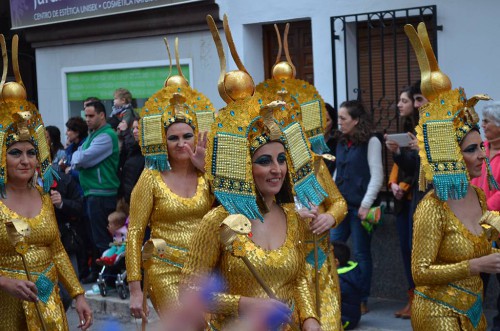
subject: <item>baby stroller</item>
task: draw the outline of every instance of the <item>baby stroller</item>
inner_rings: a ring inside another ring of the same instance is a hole
[[[100,294],[104,297],[108,295],[108,283],[114,279],[114,283],[119,296],[122,299],[127,299],[129,295],[129,289],[126,280],[127,274],[125,266],[125,249],[117,249],[115,245],[111,247],[103,253],[103,256],[115,255],[113,261],[108,260],[102,258],[97,260],[98,264],[102,265],[102,268],[98,276],[97,282]]]

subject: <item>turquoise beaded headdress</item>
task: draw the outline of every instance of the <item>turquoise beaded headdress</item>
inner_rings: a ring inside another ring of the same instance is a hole
[[[419,23],[418,32],[410,25],[405,25],[405,31],[415,51],[421,71],[421,89],[424,96],[428,99],[429,103],[420,108],[420,117],[419,124],[416,128],[417,136],[419,142],[421,166],[419,180],[419,190],[425,190],[428,184],[432,182],[437,196],[442,200],[463,198],[467,193],[470,177],[462,155],[460,144],[464,137],[473,129],[479,129],[478,124],[479,118],[474,109],[475,104],[480,100],[490,100],[487,95],[477,95],[467,100],[462,88],[452,90],[449,78],[440,70],[432,49],[424,23]],[[498,187],[489,169],[489,181],[492,186]]]
[[[286,24],[284,35],[284,46],[286,61],[280,61],[282,48],[281,39],[277,25],[274,25],[278,39],[279,49],[275,64],[272,69],[272,74],[273,78],[266,80],[257,85],[256,89],[262,96],[264,104],[276,100],[281,100],[285,101],[293,108],[298,108],[302,114],[302,118],[301,123],[313,151],[318,154],[322,154],[331,152],[325,142],[324,137],[326,126],[327,113],[324,101],[319,93],[314,86],[303,80],[295,79],[295,67],[292,62],[289,54],[287,38],[290,24]]]
[[[6,153],[8,148],[16,142],[23,141],[27,141],[33,144],[35,148],[41,176],[43,183],[43,188],[45,192],[49,191],[54,179],[59,177],[51,165],[50,152],[49,146],[46,141],[45,130],[41,115],[35,105],[26,100],[27,97],[26,90],[20,75],[18,63],[18,35],[13,36],[12,52],[13,70],[17,81],[5,83],[8,67],[8,61],[7,50],[4,36],[0,34],[0,42],[2,50],[3,62],[3,70],[2,79],[0,85],[0,143],[1,147],[0,154],[0,194],[5,197],[5,187],[8,177],[6,165]]]
[[[262,215],[266,209],[258,198],[252,172],[252,156],[259,147],[271,141],[278,141],[284,145],[287,157],[288,179],[289,187],[285,187],[288,200],[282,202],[293,202],[294,193],[305,206],[312,204],[319,205],[327,195],[316,179],[312,168],[312,157],[305,134],[298,122],[288,122],[290,109],[284,102],[275,102],[264,104],[261,97],[255,90],[252,79],[237,56],[226,17],[224,14],[224,27],[228,44],[239,69],[225,74],[225,57],[216,25],[211,17],[206,17],[218,50],[221,63],[221,74],[219,80],[219,92],[228,105],[221,109],[213,125],[207,141],[206,174],[212,184],[215,196],[230,214],[242,214],[251,219],[263,219]]]
[[[145,157],[145,163],[146,167],[161,171],[170,170],[170,165],[168,161],[168,156],[166,138],[166,131],[171,124],[178,122],[189,124],[193,129],[196,141],[198,132],[204,132],[209,130],[214,119],[214,107],[208,98],[201,93],[191,88],[183,75],[179,64],[178,45],[178,40],[176,37],[175,44],[175,52],[177,64],[178,75],[171,75],[172,71],[172,63],[170,60],[170,72],[164,84],[163,88],[151,96],[147,101],[141,112],[141,118],[139,122],[139,143],[142,152]],[[165,38],[169,59],[171,59],[169,45]]]

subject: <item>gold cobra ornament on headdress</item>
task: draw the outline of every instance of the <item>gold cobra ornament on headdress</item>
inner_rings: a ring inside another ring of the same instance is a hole
[[[274,101],[269,104],[261,108],[260,113],[265,126],[268,128],[269,132],[270,140],[275,141],[279,140],[282,135],[281,131],[273,116],[275,109],[282,107],[286,105],[286,103],[282,101]]]
[[[219,56],[221,70],[218,82],[218,90],[223,100],[227,103],[234,101],[241,100],[253,95],[255,92],[255,85],[252,78],[244,66],[236,50],[229,25],[227,15],[224,15],[223,20],[223,24],[227,42],[233,59],[239,69],[232,71],[226,73],[226,60],[220,36],[217,27],[213,18],[211,15],[207,15],[207,22],[211,31]]]

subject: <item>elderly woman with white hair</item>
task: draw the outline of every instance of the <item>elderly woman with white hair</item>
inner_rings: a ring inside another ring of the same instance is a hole
[[[484,143],[486,155],[489,159],[492,173],[497,182],[500,182],[500,102],[492,102],[484,107],[482,113],[482,121],[481,126],[484,132],[485,139]],[[485,192],[486,196],[487,206],[489,210],[500,211],[500,191],[496,190],[488,185],[488,176],[486,163],[483,163],[482,173],[481,176],[472,180],[473,184],[479,187]]]

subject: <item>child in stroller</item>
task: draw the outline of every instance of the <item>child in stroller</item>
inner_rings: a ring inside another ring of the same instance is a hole
[[[113,241],[110,245],[110,248],[103,252],[102,256],[96,260],[96,264],[103,266],[99,274],[97,282],[101,296],[106,296],[108,288],[107,289],[106,279],[109,285],[109,279],[116,278],[115,282],[116,288],[120,298],[125,299],[128,297],[128,287],[126,283],[125,256],[126,240],[128,225],[128,219],[129,205],[122,199],[118,201],[116,211],[112,213],[108,216],[108,230],[113,236]]]

